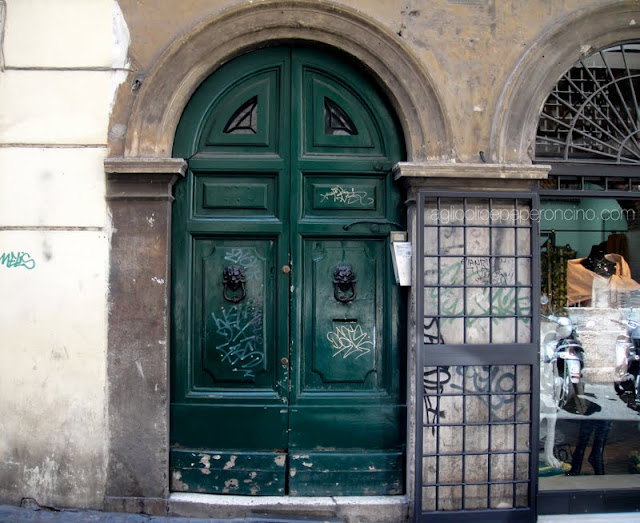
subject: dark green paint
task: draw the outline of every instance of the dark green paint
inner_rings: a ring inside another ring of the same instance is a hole
[[[336,495],[396,494],[402,492],[405,435],[403,310],[390,259],[388,234],[403,217],[401,197],[391,178],[391,167],[403,157],[400,132],[383,99],[362,72],[345,57],[316,49],[276,47],[257,51],[227,64],[201,84],[186,108],[177,131],[173,155],[189,159],[188,176],[176,185],[173,218],[172,280],[172,336],[171,461],[173,489],[200,492],[247,494]],[[351,134],[327,134],[325,116],[326,98],[348,117]],[[334,269],[346,264],[355,272],[355,283],[345,291],[334,284]],[[224,280],[223,270],[231,265],[244,280],[243,285]],[[306,467],[298,462],[311,455],[318,466]],[[240,467],[223,467],[234,456]],[[360,220],[373,220],[375,224],[352,224]]]
[[[172,452],[172,483],[171,487],[173,491],[182,491],[227,494],[279,495],[285,494],[284,472],[287,464],[287,456],[283,453],[276,455],[269,453],[215,452],[217,453],[187,451],[175,449]]]
[[[388,495],[401,494],[403,490],[404,456],[402,452],[377,453],[367,452],[339,453],[313,452],[301,455],[295,452],[290,455],[289,488],[291,495],[303,495],[326,496],[335,495],[336,490],[342,495]]]

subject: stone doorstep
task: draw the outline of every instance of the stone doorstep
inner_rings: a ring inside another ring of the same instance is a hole
[[[264,514],[262,515],[256,515],[243,519],[243,523],[345,523],[344,519],[337,518],[333,517],[329,518],[322,518],[306,516],[294,516],[282,515]]]
[[[360,521],[374,521],[378,523],[401,523],[408,520],[409,508],[409,499],[405,496],[287,497],[266,496],[256,497],[184,493],[172,493],[168,500],[168,516],[187,517],[247,518],[247,521],[278,523],[289,523],[301,521],[340,523],[346,523]]]

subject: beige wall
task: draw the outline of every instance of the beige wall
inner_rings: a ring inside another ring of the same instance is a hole
[[[335,3],[372,20],[410,50],[430,77],[451,128],[451,158],[464,162],[480,162],[478,151],[485,151],[489,162],[491,132],[503,89],[525,53],[555,28],[594,8],[623,3],[609,0],[430,0],[354,0]],[[212,2],[208,0],[183,0],[179,11],[175,10],[173,0],[119,0],[132,35],[130,54],[136,76],[144,81],[146,75],[170,44],[192,31],[194,27],[214,18],[227,10],[247,5],[244,0]],[[118,100],[116,117],[111,121],[125,126],[134,94],[124,87]],[[112,152],[117,153],[123,149],[122,140],[111,140]],[[295,5],[295,1],[286,1],[282,4]]]
[[[0,257],[0,420],[0,501],[19,503],[22,498],[32,498],[42,505],[102,507],[106,458],[105,368],[109,223],[104,198],[105,189],[103,160],[107,153],[107,128],[116,85],[126,77],[128,36],[118,5],[114,0],[7,0],[4,42],[5,71],[0,72]]]

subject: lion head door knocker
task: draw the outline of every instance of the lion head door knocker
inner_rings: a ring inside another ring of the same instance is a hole
[[[333,274],[334,296],[337,301],[346,304],[356,299],[355,283],[356,283],[355,273],[349,265],[344,264],[336,267]]]
[[[245,278],[244,267],[237,265],[229,265],[223,269],[223,295],[224,299],[232,303],[237,303],[243,300],[246,296],[245,285]],[[240,290],[240,294],[236,293]]]

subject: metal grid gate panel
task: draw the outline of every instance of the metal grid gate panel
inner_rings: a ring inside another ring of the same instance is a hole
[[[532,442],[537,441],[537,391],[539,382],[537,345],[538,235],[535,213],[538,207],[537,195],[530,193],[433,193],[423,190],[418,196],[417,274],[421,277],[417,303],[417,325],[423,326],[422,339],[418,340],[418,389],[422,395],[417,410],[416,521],[436,519],[514,520],[535,521],[535,500],[537,457]]]

